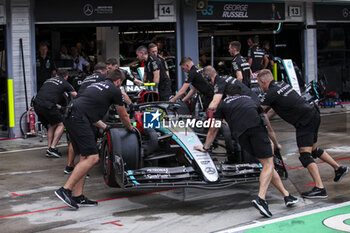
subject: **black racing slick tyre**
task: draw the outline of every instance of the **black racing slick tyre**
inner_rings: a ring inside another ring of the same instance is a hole
[[[122,187],[124,183],[124,171],[137,169],[140,168],[141,158],[140,140],[139,136],[135,133],[130,132],[124,129],[113,128],[104,135],[103,142],[102,152],[103,172],[105,182],[108,186],[113,187]]]

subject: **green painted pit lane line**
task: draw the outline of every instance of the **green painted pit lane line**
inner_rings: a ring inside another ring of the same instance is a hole
[[[316,208],[312,210],[272,219],[266,220],[262,218],[263,221],[243,226],[230,228],[218,231],[215,233],[258,233],[262,232],[271,233],[331,233],[350,232],[350,201],[338,204],[320,208]],[[293,208],[298,208],[297,206]]]
[[[258,233],[262,232],[277,233],[297,233],[329,233],[350,232],[350,206],[346,206],[335,209],[312,214],[299,217],[258,227],[246,230],[244,233]]]

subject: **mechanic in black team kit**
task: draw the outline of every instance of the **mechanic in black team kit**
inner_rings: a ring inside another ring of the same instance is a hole
[[[335,176],[334,181],[337,182],[347,173],[349,168],[344,166],[340,166],[327,152],[317,147],[318,130],[320,125],[320,113],[318,107],[310,104],[305,100],[289,85],[285,83],[280,83],[273,81],[273,77],[271,71],[264,69],[258,75],[258,81],[260,86],[266,93],[261,105],[265,110],[270,106],[282,119],[293,125],[296,129],[296,140],[300,155],[299,159],[303,166],[307,168],[313,179],[316,186],[311,191],[302,193],[302,197],[307,198],[326,198],[328,197],[320,176],[318,167],[313,158],[319,158],[334,168],[335,172]]]
[[[225,88],[225,93],[227,96],[219,105],[213,117],[222,121],[224,118],[229,125],[233,137],[238,138],[242,149],[248,152],[259,160],[263,167],[259,179],[259,190],[258,197],[252,201],[252,205],[259,210],[261,214],[267,217],[271,217],[272,215],[268,208],[268,205],[265,199],[267,190],[271,181],[284,197],[286,207],[287,206],[291,206],[299,201],[294,197],[285,189],[279,176],[274,167],[272,150],[265,125],[259,113],[261,110],[252,98],[241,94],[241,86],[237,83],[229,85]],[[219,128],[214,127],[209,129],[204,146],[196,146],[193,148],[203,152],[208,151],[218,132]]]
[[[197,90],[200,92],[202,100],[203,106],[203,110],[206,110],[208,108],[209,104],[212,100],[214,94],[213,89],[213,87],[206,78],[205,79],[196,67],[195,67],[193,62],[191,58],[189,57],[185,57],[181,60],[180,65],[184,72],[187,72],[188,74],[184,84],[183,85],[176,95],[169,101],[174,102],[183,96],[192,84],[192,88],[188,93],[182,100],[184,102],[188,101],[197,91]]]
[[[155,56],[161,60],[161,63],[166,71],[167,74],[170,79],[169,70],[169,69],[166,61],[164,57],[163,57],[159,54],[158,53],[158,48],[156,44],[152,43],[151,42],[148,46],[149,52],[149,54]]]
[[[98,152],[96,144],[94,131],[92,127],[96,126],[106,131],[109,127],[102,122],[101,120],[111,104],[115,105],[121,121],[130,132],[134,130],[131,124],[129,117],[125,109],[121,92],[119,88],[125,78],[124,72],[115,69],[108,72],[106,81],[92,84],[77,98],[72,101],[68,107],[64,123],[69,133],[75,154],[80,155],[80,161],[75,167],[71,175],[64,186],[54,192],[62,201],[71,207],[76,209],[80,206],[95,206],[98,202],[90,200],[83,195],[83,189],[86,176],[88,172],[99,160]],[[74,187],[74,192],[72,197],[72,191]]]
[[[251,77],[252,75],[249,64],[243,56],[242,57],[240,53],[241,47],[241,43],[238,41],[231,41],[229,45],[229,51],[230,55],[234,57],[232,61],[231,74],[234,78],[236,78],[243,83],[248,87],[250,87]]]
[[[79,96],[85,91],[87,87],[93,83],[95,83],[100,82],[105,80],[107,71],[107,67],[105,63],[101,62],[100,62],[95,65],[94,69],[94,73],[91,75],[86,77],[83,81],[78,91],[78,96]],[[73,171],[74,167],[74,160],[75,156],[73,148],[71,143],[69,143],[68,156],[67,166],[65,167],[64,172],[65,174],[69,174]]]
[[[251,68],[253,75],[253,79],[256,79],[256,77],[259,71],[266,68],[268,66],[269,60],[266,55],[265,52],[265,50],[260,47],[259,44],[259,37],[257,36],[256,35],[253,39],[253,45],[248,51],[248,62]]]
[[[215,110],[221,101],[221,100],[225,98],[225,93],[224,95],[225,90],[228,85],[236,85],[240,86],[241,90],[241,95],[250,96],[257,106],[260,106],[260,101],[257,95],[249,88],[244,84],[235,78],[231,76],[222,77],[217,74],[215,68],[211,66],[205,66],[203,74],[209,77],[212,82],[214,86],[214,95],[212,100],[209,105],[208,110]],[[279,143],[276,136],[274,131],[271,126],[270,122],[265,113],[263,115],[265,118],[269,136],[272,142],[275,149],[280,149],[283,147]]]
[[[82,82],[80,87],[79,88],[78,92],[78,96],[85,91],[85,90],[90,84],[103,81],[105,80],[107,72],[107,67],[105,63],[101,62],[98,62],[94,67],[94,73],[86,77]]]
[[[150,55],[148,53],[148,49],[144,46],[139,46],[136,51],[138,61],[145,61],[144,80],[145,82],[156,83],[156,87],[158,88],[159,96],[159,100],[162,101],[169,101],[169,100],[171,93],[171,83],[170,79],[167,74],[165,68],[162,64],[161,60],[156,56]]]
[[[39,120],[47,129],[48,148],[46,152],[46,157],[55,157],[60,158],[61,154],[56,147],[57,144],[62,135],[64,130],[64,126],[62,122],[62,117],[60,112],[61,106],[58,104],[63,97],[64,92],[68,92],[74,98],[77,94],[72,86],[67,82],[68,76],[68,72],[64,70],[59,70],[57,73],[58,76],[49,79],[45,81],[35,98],[34,103],[34,109],[38,116]]]

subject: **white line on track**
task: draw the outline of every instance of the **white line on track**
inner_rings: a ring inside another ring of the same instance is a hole
[[[303,216],[321,212],[338,208],[350,205],[350,200],[349,202],[345,202],[343,203],[330,206],[324,207],[317,209],[309,211],[299,213],[287,216],[274,219],[261,222],[248,225],[234,228],[231,228],[215,232],[216,233],[231,233],[240,232],[249,229],[261,226],[270,224],[287,220]]]
[[[46,147],[37,147],[24,149],[14,150],[4,151],[0,152],[0,154],[14,153],[19,152],[29,151],[43,149],[47,149],[47,145]],[[68,145],[57,145],[57,147],[65,147]]]
[[[46,171],[49,171],[47,170],[33,170],[31,171],[24,171],[12,172],[4,173],[0,173],[0,176],[7,175],[18,175],[27,174],[38,173]]]

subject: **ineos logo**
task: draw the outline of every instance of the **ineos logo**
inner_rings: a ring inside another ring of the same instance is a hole
[[[85,5],[84,5],[83,9],[83,13],[87,16],[91,16],[93,13],[93,6],[91,4],[87,4]]]

